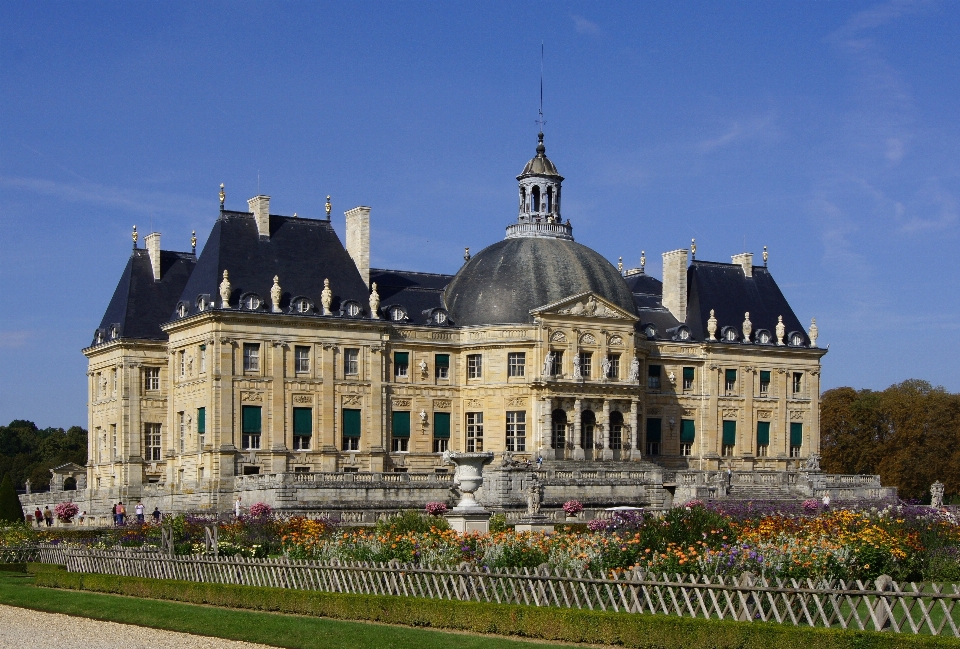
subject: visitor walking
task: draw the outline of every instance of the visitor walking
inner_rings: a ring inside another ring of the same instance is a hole
[[[238,496],[235,502],[235,507],[234,505],[235,513],[235,518],[239,519],[242,511],[241,498],[242,497]]]
[[[155,507],[154,512],[153,510],[152,515],[154,522],[155,523],[159,523],[161,518],[161,513],[158,507]]]
[[[86,516],[86,511],[82,510],[79,515],[78,520],[79,520],[79,524],[82,525]]]
[[[115,502],[112,507],[112,516],[114,525],[119,525],[118,505]]]
[[[41,527],[43,523],[43,514],[38,505],[34,513],[34,519],[36,523],[37,527]]]
[[[125,507],[122,501],[120,501],[117,506],[117,510],[118,524],[121,526],[125,524],[125,518],[126,512]]]
[[[145,520],[144,511],[144,505],[139,500],[135,508],[136,517],[138,522],[142,524]]]
[[[53,523],[53,513],[48,506],[46,506],[43,513],[43,517],[47,527],[51,527]]]
[[[831,501],[829,493],[828,493],[823,496],[823,497],[822,501],[824,510],[829,510],[830,508]]]

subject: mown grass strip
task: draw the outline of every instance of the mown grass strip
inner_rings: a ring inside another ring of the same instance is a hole
[[[233,609],[250,609],[261,613],[199,608],[219,615],[263,615],[262,610],[305,617],[269,616],[278,630],[290,626],[290,634],[271,632],[267,641],[257,622],[246,623],[242,631],[228,623],[215,625],[231,635],[213,634],[205,624],[194,620],[193,608],[171,609],[163,624],[190,624],[190,629],[161,625],[153,615],[155,605],[183,606],[157,601],[134,607],[150,611],[148,625],[292,647],[365,647],[358,639],[371,639],[370,647],[406,647],[404,633],[418,633],[412,629],[352,624],[367,632],[358,636],[353,630],[343,635],[304,630],[318,623],[341,624],[316,617],[362,621],[538,639],[555,642],[571,642],[616,645],[645,649],[757,649],[775,647],[784,649],[839,648],[874,649],[928,647],[960,647],[960,640],[886,633],[853,632],[785,626],[771,623],[750,623],[471,602],[348,594],[122,577],[112,575],[69,573],[59,568],[31,565],[37,585],[208,605]],[[530,645],[499,639],[437,633],[429,638],[414,640],[418,649],[435,646],[430,641],[473,647],[502,647]],[[5,588],[0,587],[0,604],[8,596]],[[41,589],[29,589],[41,593],[55,593]],[[60,592],[57,596],[78,595]]]

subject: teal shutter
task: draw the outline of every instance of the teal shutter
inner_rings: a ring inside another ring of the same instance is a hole
[[[726,369],[725,372],[725,381],[728,383],[736,383],[737,377],[737,369]]]
[[[296,436],[312,436],[312,408],[293,408],[293,434]]]
[[[198,434],[205,434],[205,407],[197,408],[197,430]]]
[[[681,422],[680,443],[693,443],[695,439],[695,420],[682,419]]]
[[[683,367],[683,380],[691,382],[694,381],[695,375],[695,368],[691,367]]]
[[[769,384],[771,379],[771,371],[766,371],[760,370],[760,382]]]
[[[342,409],[342,437],[352,437],[357,438],[361,436],[361,411],[358,409]]]
[[[449,358],[450,358],[448,354],[435,354],[435,366],[439,368],[442,367],[449,368]]]
[[[768,446],[770,442],[770,422],[762,421],[757,421],[757,446]]]
[[[796,422],[791,422],[790,427],[790,443],[791,447],[801,447],[803,438],[802,429],[802,423]]]
[[[242,406],[242,433],[261,433],[261,407],[257,406]]]
[[[736,444],[736,421],[730,421],[727,420],[723,421],[722,436],[722,443],[726,446],[731,446]]]
[[[661,424],[662,420],[659,418],[648,418],[646,425],[646,438],[647,442],[661,442],[661,431],[662,429]]]
[[[404,412],[392,412],[392,436],[399,438],[410,438],[410,414],[409,410]]]
[[[450,413],[438,412],[434,414],[434,439],[450,439]]]
[[[394,352],[394,361],[395,365],[400,366],[409,364],[409,352]]]

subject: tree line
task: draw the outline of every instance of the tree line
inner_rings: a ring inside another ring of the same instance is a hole
[[[879,474],[883,486],[897,486],[900,498],[930,501],[930,484],[938,480],[944,484],[946,496],[960,497],[960,394],[951,394],[943,388],[921,380],[912,379],[891,386],[883,391],[859,390],[848,387],[834,388],[823,393],[821,401],[821,466],[825,472],[849,474]]]
[[[0,426],[0,476],[9,477],[17,490],[25,489],[25,480],[30,480],[32,490],[41,491],[49,488],[51,474],[49,470],[71,461],[84,467],[87,460],[87,431],[78,425],[65,430],[61,428],[39,429],[33,422],[24,420],[15,420],[6,426]]]

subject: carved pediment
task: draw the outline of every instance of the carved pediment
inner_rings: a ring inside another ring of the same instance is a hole
[[[591,292],[586,292],[568,297],[556,302],[533,309],[529,312],[536,315],[543,315],[550,314],[583,317],[630,320],[637,320],[636,315],[624,310],[605,299]]]

